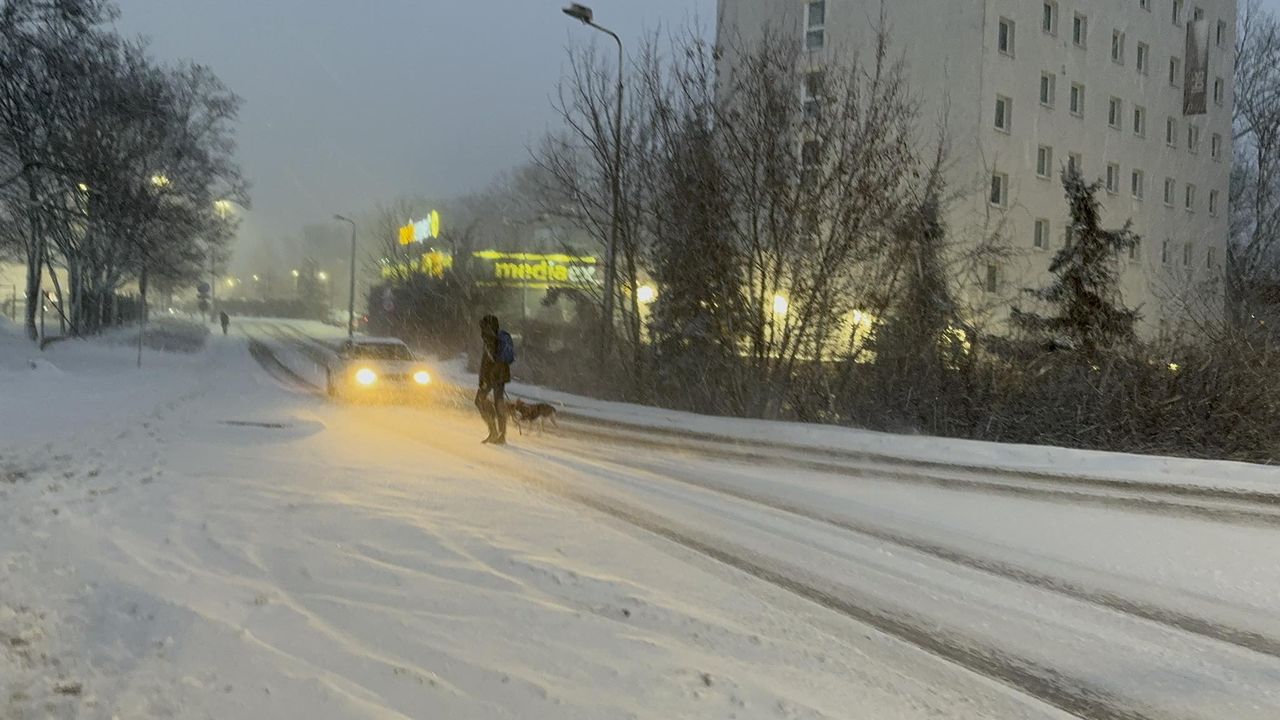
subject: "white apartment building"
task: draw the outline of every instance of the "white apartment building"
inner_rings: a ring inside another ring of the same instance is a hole
[[[949,189],[961,195],[947,216],[953,235],[964,238],[998,230],[1012,258],[977,270],[972,292],[987,296],[998,320],[1026,287],[1044,286],[1051,254],[1066,241],[1067,212],[1059,170],[1075,162],[1087,179],[1102,179],[1103,223],[1116,227],[1131,219],[1142,245],[1121,261],[1125,304],[1141,307],[1143,333],[1149,335],[1220,305],[1227,235],[1236,0],[891,0],[884,4],[893,51],[904,58],[911,87],[923,102],[921,133],[935,133],[935,120],[945,113],[950,150]],[[766,26],[793,31],[807,49],[806,62],[819,66],[837,57],[852,57],[872,37],[879,22],[881,0],[719,0],[718,31],[749,40]],[[1184,85],[1188,80],[1188,23],[1195,21],[1208,46],[1204,114],[1184,114]]]

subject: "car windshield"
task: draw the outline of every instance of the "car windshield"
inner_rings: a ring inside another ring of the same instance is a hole
[[[397,344],[359,344],[352,347],[348,352],[352,357],[360,359],[391,361],[406,361],[414,359],[412,353],[406,346]]]

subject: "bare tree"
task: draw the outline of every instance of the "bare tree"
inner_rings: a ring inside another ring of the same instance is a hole
[[[1266,304],[1267,290],[1280,284],[1280,24],[1272,13],[1263,9],[1259,0],[1249,0],[1240,17],[1236,48],[1233,132],[1235,149],[1229,190],[1231,239],[1227,249],[1227,294],[1228,316],[1237,327],[1243,327],[1261,304]]]
[[[171,286],[200,278],[231,237],[233,226],[216,207],[221,202],[247,203],[247,190],[234,159],[234,127],[239,101],[206,67],[185,64],[167,69],[153,62],[142,43],[122,40],[107,24],[115,17],[114,6],[93,0],[69,0],[57,3],[11,0],[0,9],[0,164],[17,167],[23,191],[2,196],[10,217],[25,216],[28,229],[24,242],[28,266],[28,297],[38,297],[45,267],[60,267],[68,273],[70,299],[72,329],[91,331],[109,319],[109,301],[126,281],[136,281],[145,295],[149,278],[159,278]],[[28,303],[27,326],[33,334],[36,303]]]

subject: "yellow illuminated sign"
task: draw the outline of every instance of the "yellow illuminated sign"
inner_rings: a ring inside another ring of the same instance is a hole
[[[406,245],[440,237],[441,229],[441,220],[440,213],[436,210],[432,210],[424,220],[412,221],[398,229],[398,236],[399,244]]]
[[[597,259],[591,256],[578,256],[565,254],[515,253],[492,250],[485,250],[472,253],[474,258],[493,262],[492,273],[487,280],[483,276],[476,283],[481,285],[537,289],[560,288],[589,288],[599,285],[596,270]]]

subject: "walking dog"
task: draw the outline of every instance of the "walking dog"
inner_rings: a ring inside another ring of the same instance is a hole
[[[545,431],[546,423],[549,419],[552,425],[558,427],[556,419],[557,409],[548,403],[528,403],[520,399],[516,399],[508,405],[510,415],[522,435],[524,426],[537,422],[540,430]]]

